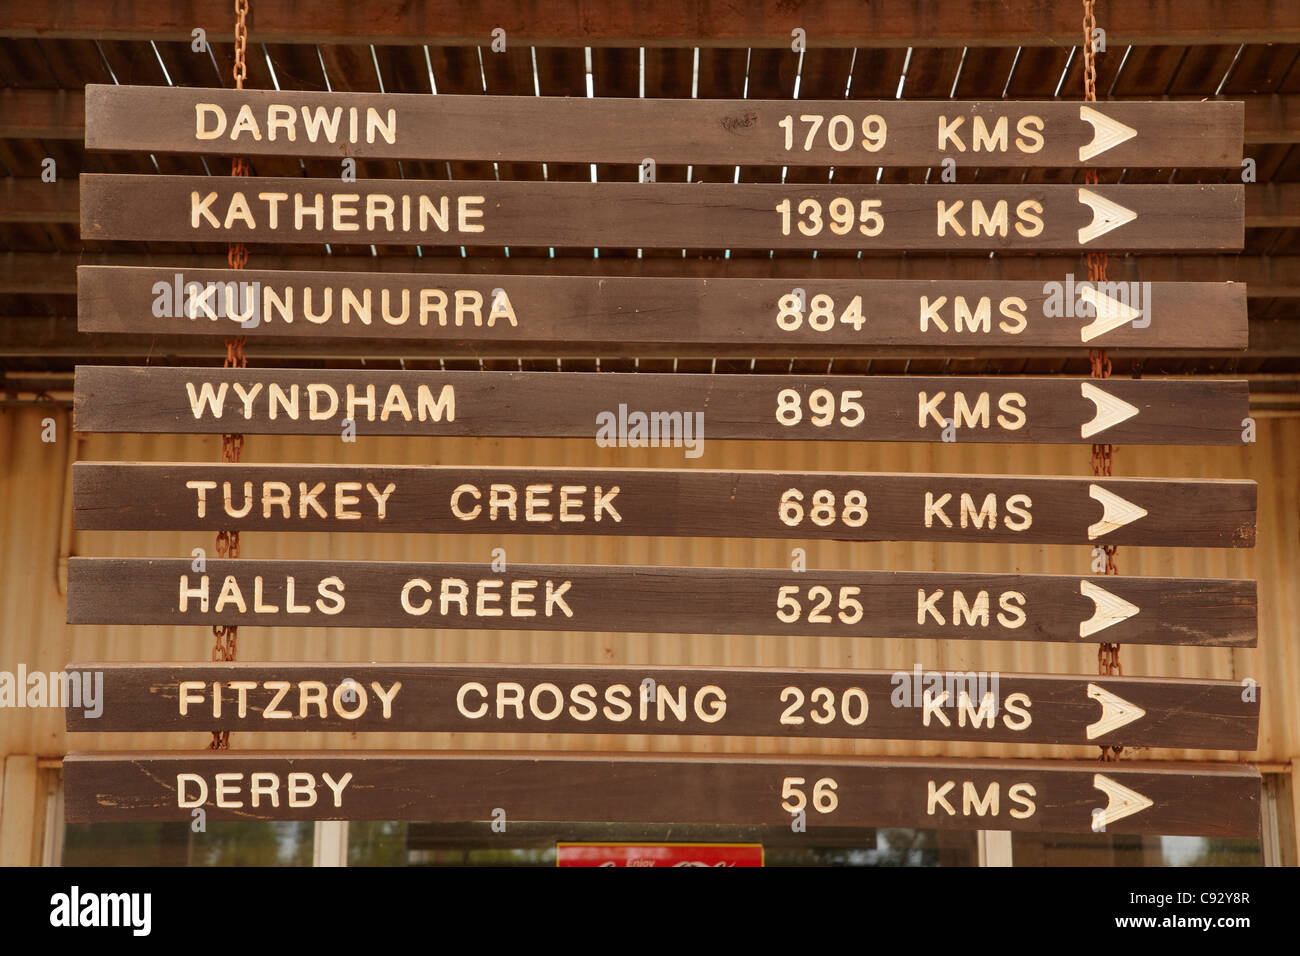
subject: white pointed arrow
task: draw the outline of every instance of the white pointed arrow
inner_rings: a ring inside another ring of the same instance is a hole
[[[1148,511],[1095,484],[1090,484],[1089,489],[1089,496],[1103,505],[1103,515],[1101,520],[1088,527],[1088,540],[1094,540],[1147,515]]]
[[[1139,410],[1136,406],[1114,396],[1087,382],[1082,382],[1081,387],[1082,396],[1093,403],[1095,407],[1095,413],[1092,419],[1081,426],[1081,437],[1086,439],[1103,431],[1138,414]]]
[[[1104,831],[1110,824],[1140,812],[1154,805],[1154,801],[1100,773],[1094,775],[1093,787],[1105,793],[1108,802],[1106,809],[1094,811],[1091,826],[1094,832]]]
[[[1137,130],[1107,116],[1090,107],[1080,105],[1080,119],[1091,124],[1093,128],[1093,140],[1079,148],[1079,161],[1083,162],[1124,142],[1137,136]]]
[[[1087,740],[1093,740],[1141,718],[1147,713],[1144,709],[1106,690],[1095,684],[1089,683],[1087,687],[1087,695],[1101,704],[1102,714],[1098,721],[1086,727]]]
[[[1086,638],[1140,613],[1139,607],[1095,584],[1086,580],[1080,580],[1080,593],[1094,603],[1094,612],[1090,618],[1079,624],[1079,638]]]
[[[1089,225],[1078,230],[1078,240],[1081,246],[1137,218],[1137,213],[1088,189],[1078,188],[1078,200],[1091,208],[1093,217]]]
[[[1085,343],[1104,334],[1141,316],[1143,311],[1098,291],[1094,286],[1080,284],[1079,295],[1082,300],[1092,306],[1095,317],[1091,323],[1081,329],[1081,341]]]

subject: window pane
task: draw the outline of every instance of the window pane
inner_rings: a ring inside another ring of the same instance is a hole
[[[1012,832],[1013,862],[1015,866],[1263,866],[1262,848],[1259,839],[1241,839],[1113,834],[1048,834]]]
[[[209,823],[205,832],[194,832],[186,822],[123,824],[67,824],[65,828],[62,864],[66,866],[311,866],[313,856],[314,825],[309,822],[253,822],[232,821]]]
[[[348,866],[407,866],[407,822],[393,822],[350,822],[348,826]]]

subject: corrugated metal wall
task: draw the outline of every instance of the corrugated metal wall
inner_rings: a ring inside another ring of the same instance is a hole
[[[0,670],[57,670],[71,660],[208,660],[212,641],[208,628],[68,627],[60,581],[61,548],[92,556],[188,556],[195,546],[215,551],[210,533],[84,533],[62,538],[70,506],[67,473],[72,451],[83,460],[218,461],[218,437],[71,436],[66,412],[0,409]],[[1300,417],[1261,419],[1257,444],[1243,448],[1123,448],[1116,455],[1117,475],[1250,478],[1260,482],[1258,547],[1253,551],[1122,548],[1118,559],[1122,574],[1259,578],[1260,644],[1258,649],[1123,648],[1125,674],[1259,680],[1264,692],[1258,752],[1153,751],[1131,755],[1162,759],[1289,761],[1300,752],[1300,642],[1297,637],[1297,570],[1300,566]],[[1095,645],[771,637],[390,629],[246,628],[239,631],[241,660],[605,663],[668,665],[930,668],[1013,672],[1096,673]],[[1087,572],[1086,546],[874,544],[716,539],[247,534],[241,540],[245,557],[489,561],[491,548],[505,546],[509,561],[763,567],[788,566],[792,547],[803,546],[813,568]],[[1046,474],[1089,474],[1086,447],[712,442],[698,460],[671,449],[602,449],[585,440],[406,439],[362,437],[353,445],[330,439],[252,436],[245,447],[245,461],[671,467]],[[234,748],[642,749],[687,751],[988,755],[1055,757],[1093,756],[1096,748],[863,741],[501,734],[307,735],[234,734]],[[202,748],[203,735],[64,735],[60,711],[16,710],[0,714],[0,752],[57,756],[69,749]],[[41,442],[41,419],[50,413],[58,420],[59,442]]]

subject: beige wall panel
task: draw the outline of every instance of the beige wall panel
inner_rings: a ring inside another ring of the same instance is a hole
[[[37,811],[37,788],[39,776],[36,756],[11,754],[0,760],[0,820],[0,867],[27,866],[34,864],[37,830],[41,818]]]
[[[1125,674],[1259,680],[1264,703],[1259,752],[1154,751],[1140,755],[1160,759],[1287,761],[1300,753],[1300,639],[1297,635],[1297,571],[1300,567],[1300,416],[1260,419],[1258,444],[1241,448],[1124,447],[1117,451],[1115,473],[1123,476],[1252,478],[1260,483],[1259,540],[1255,551],[1122,548],[1118,560],[1122,574],[1249,577],[1260,579],[1260,648],[1123,648]],[[449,630],[246,628],[239,635],[241,660],[413,661],[910,668],[1095,674],[1096,645],[861,639]],[[1083,573],[1089,568],[1087,547],[1045,546],[523,536],[303,535],[248,533],[241,542],[245,557],[484,561],[501,545],[511,562],[788,567],[792,547],[805,547],[810,567]],[[700,459],[686,459],[675,449],[604,449],[582,440],[418,439],[360,437],[354,445],[321,438],[251,436],[243,452],[247,461],[746,469],[925,471],[1020,474],[1089,474],[1087,447],[708,442]],[[213,640],[206,628],[68,627],[58,581],[61,516],[66,512],[67,431],[52,446],[40,442],[41,409],[0,410],[0,667],[57,670],[70,660],[207,660]],[[927,755],[1092,756],[1096,748],[866,741],[500,734],[302,735],[244,733],[233,736],[233,747],[651,750]],[[80,735],[67,740],[59,711],[0,710],[0,753],[62,754],[66,749],[201,748],[202,735]],[[219,438],[214,437],[93,435],[76,444],[80,459],[219,461]],[[186,556],[197,546],[215,552],[209,533],[92,533],[72,535],[72,554],[89,556]]]

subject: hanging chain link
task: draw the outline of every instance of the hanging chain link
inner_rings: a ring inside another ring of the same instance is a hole
[[[1083,0],[1083,18],[1084,92],[1087,103],[1097,101],[1096,60],[1094,45],[1094,32],[1096,28],[1095,0]],[[1122,675],[1119,644],[1101,642],[1098,649],[1098,673],[1103,676]],[[1114,450],[1111,444],[1092,444],[1091,465],[1094,476],[1107,477],[1112,475]],[[1107,280],[1108,257],[1106,253],[1092,252],[1087,255],[1088,279],[1094,286]],[[1111,377],[1112,366],[1106,349],[1090,350],[1090,377],[1103,379]],[[1117,550],[1115,545],[1103,545],[1102,550],[1105,558],[1104,571],[1107,576],[1119,573],[1115,558]],[[1102,761],[1118,760],[1123,748],[1101,746]],[[1091,168],[1085,171],[1085,182],[1090,185],[1097,185],[1100,179],[1096,170]]]
[[[1097,98],[1096,93],[1096,71],[1095,54],[1093,48],[1094,32],[1096,28],[1095,0],[1083,0],[1084,17],[1083,22],[1084,43],[1083,47],[1084,57],[1084,84],[1085,100],[1089,102],[1095,102]]]
[[[247,18],[251,0],[235,0],[235,50],[233,74],[236,89],[242,89],[247,75]],[[237,659],[238,627],[215,624],[212,629],[214,638],[212,657],[216,662],[229,662]],[[245,336],[225,338],[226,353],[223,368],[246,368]],[[216,542],[217,557],[234,559],[239,557],[240,543],[238,531],[218,531]],[[222,461],[228,463],[240,462],[244,443],[243,434],[222,434]],[[228,263],[231,269],[244,270],[248,260],[248,250],[243,243],[231,243],[228,252]],[[222,750],[229,748],[229,732],[213,731],[209,749]],[[250,171],[247,160],[237,156],[232,163],[231,176],[248,176]]]
[[[234,0],[235,20],[234,40],[235,44],[235,60],[233,70],[233,78],[235,82],[235,88],[242,90],[247,76],[246,54],[248,39],[247,17],[250,9],[250,0]]]

